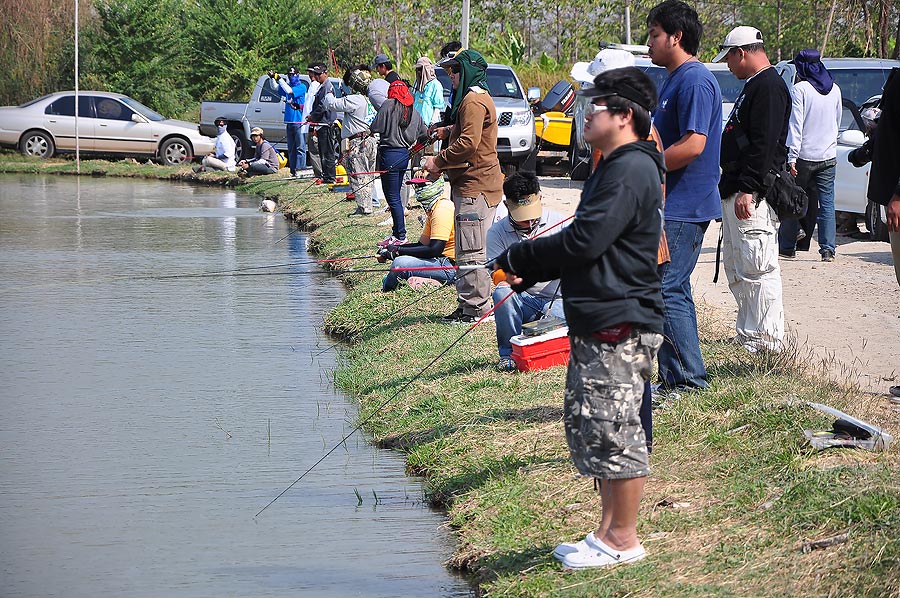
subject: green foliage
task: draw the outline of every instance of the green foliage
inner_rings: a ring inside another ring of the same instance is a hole
[[[303,68],[310,62],[319,61],[330,63],[328,49],[332,43],[332,24],[334,20],[334,4],[317,2],[310,0],[271,0],[246,2],[239,0],[199,0],[192,10],[187,25],[187,34],[191,41],[193,56],[188,84],[193,96],[197,98],[243,101],[249,97],[252,86],[261,74],[271,69],[283,72],[291,65]]]
[[[97,28],[87,37],[92,51],[85,65],[94,88],[127,94],[165,114],[180,111],[191,98],[183,83],[187,77],[190,62],[188,41],[183,34],[181,24],[187,17],[183,4],[177,0],[106,0],[95,4],[98,15]]]

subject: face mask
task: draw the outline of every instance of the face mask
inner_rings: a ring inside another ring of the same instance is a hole
[[[227,127],[223,125],[224,126],[217,126],[217,130],[219,134],[223,134],[224,133],[227,131]]]
[[[508,214],[508,218],[512,226],[515,231],[529,235],[535,231],[538,227],[540,223],[540,219],[529,221],[527,225],[523,226],[518,223]]]
[[[293,86],[297,85],[300,81],[300,76],[298,75],[289,75],[288,80],[290,85]]]

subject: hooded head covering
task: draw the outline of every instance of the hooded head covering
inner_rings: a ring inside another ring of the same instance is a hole
[[[451,59],[445,59],[440,62],[441,66],[460,67],[460,81],[458,89],[453,91],[453,101],[450,111],[449,118],[450,122],[455,122],[460,104],[470,88],[474,86],[480,86],[486,90],[488,89],[486,73],[487,63],[481,54],[474,50],[467,49],[458,53]]]
[[[397,80],[389,85],[387,96],[390,99],[394,99],[401,103],[403,106],[410,107],[413,105],[414,100],[409,91],[409,88],[405,82],[401,80]]]
[[[436,78],[434,66],[429,58],[423,56],[419,58],[415,64],[416,73],[416,77],[414,85],[414,89],[419,92],[424,91],[425,85]]]
[[[796,68],[798,77],[802,80],[808,81],[817,92],[823,95],[827,95],[833,88],[834,80],[822,62],[820,54],[816,49],[807,49],[799,52],[792,62]]]

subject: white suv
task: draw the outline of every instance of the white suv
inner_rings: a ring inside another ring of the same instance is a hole
[[[494,101],[498,119],[497,153],[504,170],[517,169],[530,157],[535,146],[536,140],[534,118],[519,78],[510,66],[489,63],[487,71],[488,90]],[[448,74],[442,68],[436,68],[436,74],[444,89],[445,101],[449,100],[451,85]]]

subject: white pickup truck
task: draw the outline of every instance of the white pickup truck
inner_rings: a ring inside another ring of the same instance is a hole
[[[264,131],[267,140],[279,150],[286,150],[287,146],[284,119],[285,102],[278,91],[278,83],[266,75],[261,75],[254,87],[249,102],[245,103],[239,102],[203,101],[200,108],[199,127],[202,134],[215,137],[217,133],[214,120],[219,117],[225,117],[228,129],[236,144],[236,156],[245,158],[252,157],[255,148],[250,140],[250,132],[253,127],[261,127]],[[345,96],[346,90],[342,80],[335,78],[330,79],[337,97]],[[308,87],[310,81],[306,75],[300,76]]]

